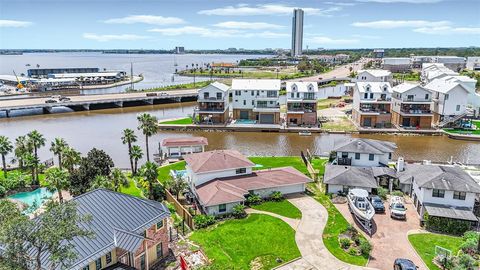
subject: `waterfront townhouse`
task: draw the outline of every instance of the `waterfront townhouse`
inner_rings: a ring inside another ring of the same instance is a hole
[[[424,87],[432,92],[433,108],[432,107],[433,115],[433,126],[442,126],[456,121],[465,116],[467,109],[467,103],[469,92],[462,84],[455,80],[434,79]]]
[[[377,69],[368,69],[366,70],[360,70],[357,72],[357,76],[352,80],[355,82],[391,82],[393,77],[391,72],[387,70]]]
[[[199,90],[198,99],[198,106],[194,109],[195,116],[199,116],[199,122],[203,124],[223,124],[227,122],[229,118],[229,86],[218,82],[215,82]]]
[[[286,90],[287,108],[286,119],[287,125],[294,126],[312,126],[317,125],[317,99],[319,90],[317,84],[313,82],[286,82]]]
[[[153,265],[169,254],[168,240],[167,219],[170,215],[168,208],[161,203],[103,189],[98,189],[76,197],[72,200],[76,203],[78,213],[82,215],[89,215],[91,219],[90,223],[85,225],[93,232],[94,236],[87,239],[79,237],[72,239],[71,243],[76,256],[69,269],[93,270],[104,269],[133,269],[146,270],[151,269]],[[61,269],[60,265],[52,266],[48,253],[41,258],[44,269]]]
[[[353,96],[352,119],[358,125],[364,127],[373,127],[378,128],[391,127],[391,103],[392,89],[390,83],[386,82],[357,82],[354,87]]]
[[[233,79],[231,89],[233,101],[233,118],[239,122],[267,124],[280,124],[280,110],[279,95],[281,84],[280,80],[274,79],[255,80],[249,79]]]
[[[446,67],[441,63],[424,63],[426,64],[422,64],[421,79],[424,83],[428,83],[436,79],[438,79],[449,76],[455,76],[459,75],[458,73],[453,71]]]
[[[394,87],[393,86],[392,103],[392,124],[405,128],[431,128],[433,115],[432,110],[432,93],[419,84],[407,83],[403,83]]]
[[[338,165],[342,165],[366,167],[383,167],[388,166],[388,164],[392,159],[392,155],[397,148],[396,144],[391,142],[378,140],[357,138],[342,142],[334,146],[332,151],[334,159],[332,163]]]
[[[399,167],[397,174],[400,182],[407,182],[411,183],[412,188],[411,192],[415,209],[423,222],[425,212],[430,216],[471,221],[473,223],[477,222],[477,218],[473,212],[476,198],[480,192],[480,187],[474,179],[460,167],[456,166],[413,164],[405,164]]]
[[[273,191],[278,191],[284,194],[288,194],[304,192],[307,183],[313,181],[302,173],[292,167],[277,168],[262,170],[253,170],[256,164],[252,163],[249,159],[237,151],[233,150],[217,150],[193,154],[185,156],[186,166],[186,179],[192,193],[196,199],[202,212],[213,215],[219,215],[231,213],[235,205],[243,204],[249,194],[257,194],[264,198],[269,196]]]

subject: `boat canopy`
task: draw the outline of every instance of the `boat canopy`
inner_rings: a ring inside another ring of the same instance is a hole
[[[351,189],[350,188],[349,193],[356,197],[363,197],[365,198],[369,196],[368,191],[367,191],[363,189]]]

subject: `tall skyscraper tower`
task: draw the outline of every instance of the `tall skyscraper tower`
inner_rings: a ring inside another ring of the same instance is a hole
[[[304,11],[301,9],[294,9],[293,13],[292,24],[292,47],[291,54],[293,57],[297,56],[302,55],[303,31],[303,27]]]

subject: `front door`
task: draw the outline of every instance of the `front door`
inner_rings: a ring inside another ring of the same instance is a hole
[[[249,119],[249,112],[247,111],[240,111],[240,119]]]
[[[402,126],[410,127],[408,126],[410,126],[410,118],[403,118],[402,122]]]
[[[372,120],[371,122],[372,119],[370,117],[366,117],[365,119],[364,117],[364,123],[363,125],[368,127],[372,126],[371,125]]]

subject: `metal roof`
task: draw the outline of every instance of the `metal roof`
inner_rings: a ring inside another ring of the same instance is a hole
[[[454,207],[436,204],[426,203],[424,205],[426,210],[430,216],[443,217],[448,218],[465,220],[474,221],[478,221],[478,219],[469,207]]]

